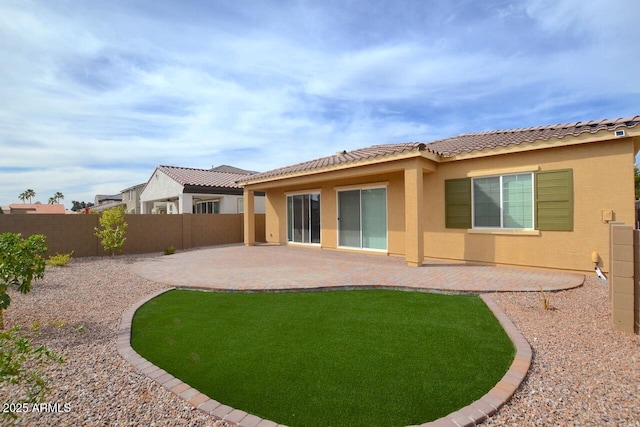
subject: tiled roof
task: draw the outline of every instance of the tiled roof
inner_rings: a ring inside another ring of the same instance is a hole
[[[212,171],[222,172],[233,173],[248,175],[258,173],[255,171],[250,171],[242,169],[227,165],[221,165],[216,167],[212,167]]]
[[[633,117],[595,121],[570,123],[518,129],[493,131],[465,134],[430,142],[426,147],[443,157],[447,157],[462,153],[507,146],[507,145],[528,143],[536,141],[544,141],[554,138],[563,138],[567,136],[576,136],[587,133],[593,134],[604,129],[612,131],[621,128],[632,128],[640,123],[640,116]]]
[[[262,173],[255,174],[240,180],[242,182],[249,182],[261,179],[315,170],[363,160],[367,160],[384,157],[411,151],[420,151],[425,150],[425,144],[416,142],[414,143],[404,143],[376,145],[351,151],[345,151],[339,152],[333,155],[289,166]]]
[[[10,204],[10,211],[25,211],[30,214],[65,214],[65,208],[63,204]]]
[[[95,200],[99,203],[113,201],[122,201],[122,196],[120,193],[113,195],[96,195]]]
[[[236,182],[242,179],[246,179],[249,175],[248,173],[235,173],[225,172],[209,169],[198,169],[190,168],[161,165],[156,168],[162,171],[181,185],[200,186],[220,188],[240,189]]]
[[[409,151],[430,151],[440,157],[450,157],[460,153],[476,151],[539,141],[544,141],[554,138],[574,137],[586,133],[593,134],[604,129],[612,131],[621,128],[632,128],[640,124],[640,115],[626,118],[552,125],[537,127],[483,132],[466,134],[434,141],[426,144],[417,142],[376,145],[351,151],[340,152],[333,155],[253,175],[239,179],[240,182],[248,184],[259,180],[288,175],[307,172],[359,161],[385,157]]]

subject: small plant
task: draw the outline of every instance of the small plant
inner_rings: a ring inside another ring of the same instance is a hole
[[[30,340],[21,335],[18,326],[5,331],[0,331],[0,387],[8,387],[19,394],[12,397],[12,401],[27,403],[42,403],[45,396],[50,389],[48,380],[38,368],[48,362],[62,363],[64,358],[44,345],[34,348]],[[3,411],[0,420],[16,419],[17,415],[11,411]]]
[[[67,265],[72,258],[74,251],[69,252],[71,253],[65,254],[61,254],[57,253],[54,255],[50,256],[47,262],[49,265],[62,267]]]
[[[164,253],[164,255],[171,255],[175,253],[176,249],[176,247],[172,246],[168,246],[170,247],[165,248]]]
[[[84,324],[81,324],[77,326],[74,326],[74,329],[76,332],[83,333],[85,332],[85,328],[86,329]]]
[[[112,256],[114,255],[116,250],[121,251],[126,239],[125,235],[127,227],[127,223],[125,221],[125,213],[123,207],[117,207],[115,208],[107,209],[100,215],[99,220],[100,228],[96,227],[94,228],[95,236],[99,238],[102,245],[106,252],[110,252]]]
[[[551,308],[550,301],[550,297],[540,286],[540,290],[541,294],[540,297],[541,305],[544,310],[550,310]]]

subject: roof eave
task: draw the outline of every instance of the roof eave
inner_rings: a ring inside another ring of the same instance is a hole
[[[236,181],[240,187],[259,185],[291,179],[321,174],[330,172],[341,171],[353,168],[378,164],[419,157],[423,157],[437,162],[439,156],[430,150],[412,150],[399,153],[391,154],[383,156],[358,160],[302,171],[291,172],[252,180]]]
[[[630,128],[625,128],[625,135],[622,137],[615,137],[615,130],[603,129],[595,133],[584,133],[577,135],[566,135],[543,140],[526,141],[520,143],[516,143],[479,150],[465,151],[448,155],[444,154],[440,157],[441,162],[457,161],[478,158],[521,152],[526,152],[536,150],[572,146],[590,143],[619,140],[627,138],[636,138],[640,137],[640,126]]]

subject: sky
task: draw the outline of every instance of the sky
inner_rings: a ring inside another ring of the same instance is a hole
[[[28,188],[37,192],[33,201],[47,202],[54,193],[62,192],[67,209],[73,200],[91,202],[96,194],[115,194],[128,187],[146,182],[158,164],[206,169],[224,164],[260,172],[370,145],[399,142],[427,142],[464,133],[640,115],[640,26],[637,21],[637,0],[391,0],[294,1],[278,0],[108,0],[1,0],[0,5],[0,206],[21,202],[18,196]]]

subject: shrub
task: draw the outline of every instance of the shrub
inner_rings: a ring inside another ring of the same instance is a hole
[[[37,368],[51,361],[62,363],[64,358],[44,345],[34,348],[30,340],[21,335],[18,326],[8,330],[0,332],[0,383],[6,391],[5,386],[19,395],[14,396],[5,396],[7,403],[10,397],[12,402],[18,402],[22,405],[32,403],[39,403],[43,401],[46,394],[50,389],[47,379]],[[11,411],[2,411],[4,420],[17,418],[16,414]],[[29,369],[24,369],[25,365],[29,366]]]
[[[34,279],[40,279],[44,277],[45,265],[45,261],[42,255],[47,251],[47,247],[45,243],[45,236],[41,235],[33,235],[26,239],[22,239],[21,234],[7,233],[0,234],[0,329],[4,328],[2,312],[9,307],[11,299],[7,292],[10,285],[13,286],[20,292],[25,294],[30,291],[31,284]]]
[[[171,255],[175,253],[176,249],[176,247],[172,246],[168,246],[170,247],[165,248],[164,253],[164,255]]]
[[[114,255],[116,250],[121,250],[126,240],[125,234],[126,232],[127,224],[124,220],[124,207],[117,207],[106,210],[100,214],[99,221],[101,228],[95,227],[95,236],[99,238],[103,247],[106,252],[110,252],[112,256]]]
[[[61,254],[57,253],[54,255],[50,256],[47,262],[49,265],[58,266],[67,266],[67,265],[72,258],[72,256],[74,251],[71,252],[67,254]]]

